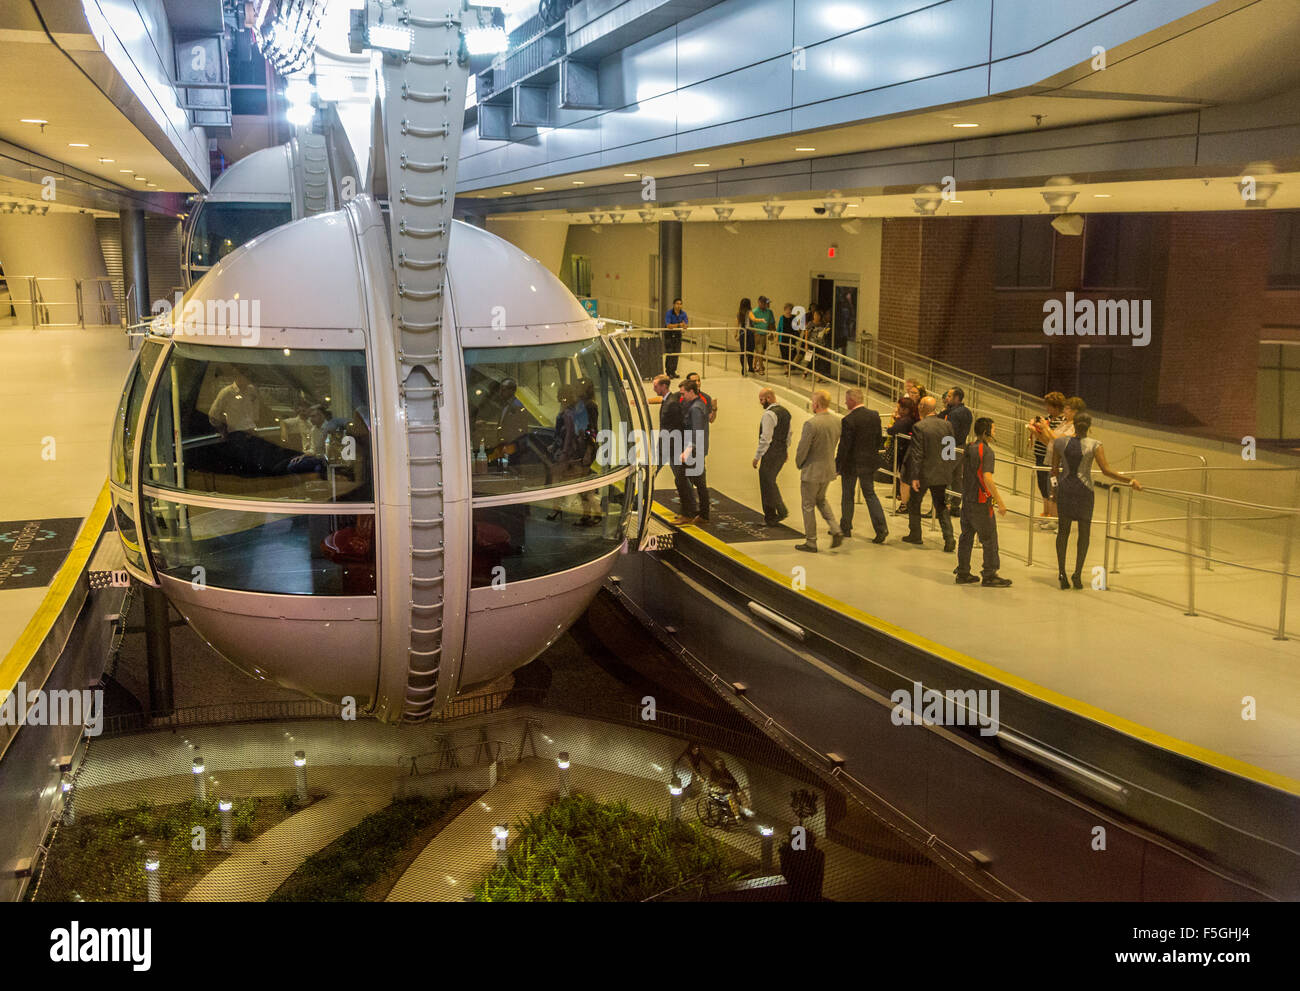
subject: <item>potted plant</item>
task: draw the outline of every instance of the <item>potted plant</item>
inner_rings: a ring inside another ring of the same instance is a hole
[[[785,839],[779,851],[781,871],[789,887],[789,901],[821,901],[825,867],[825,853],[816,847],[815,834],[805,825],[805,821],[815,815],[818,807],[816,794],[809,789],[797,789],[791,792],[790,807],[801,828]]]

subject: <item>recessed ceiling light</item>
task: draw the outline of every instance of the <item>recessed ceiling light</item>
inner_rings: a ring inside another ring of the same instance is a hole
[[[134,174],[134,170],[128,169],[120,169],[118,173],[129,174]]]
[[[111,158],[99,158],[98,161],[102,164],[106,164],[113,163],[116,161]]]
[[[49,123],[47,120],[41,119],[21,119],[20,122],[28,124],[45,125]]]
[[[975,128],[981,125],[977,123],[956,123],[952,125],[955,128]]]
[[[578,180],[574,180],[573,183],[575,185],[584,185],[585,183],[584,181]]]
[[[135,181],[146,182],[148,181],[146,177],[140,176],[135,176]]]
[[[624,173],[623,176],[626,177],[639,177],[639,173]]]
[[[1092,194],[1094,198],[1111,198],[1111,194],[1106,194],[1103,193],[1099,194]]]
[[[74,148],[87,148],[91,146],[87,143],[69,143],[67,147]]]
[[[812,152],[817,149],[814,147],[796,147],[794,150],[798,152]]]
[[[510,196],[515,194],[511,191],[503,191],[501,195],[504,196]]]
[[[148,181],[147,186],[150,188],[158,188],[157,184]]]
[[[692,163],[693,167],[700,168],[704,168],[709,167],[709,163]]]
[[[948,201],[949,203],[960,204],[964,202],[963,200],[957,199],[952,199]]]
[[[535,191],[544,191],[545,187],[539,186],[534,186],[533,189]]]

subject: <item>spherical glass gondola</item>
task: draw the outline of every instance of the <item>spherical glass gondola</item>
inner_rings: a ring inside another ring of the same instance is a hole
[[[250,675],[333,701],[349,696],[390,720],[400,718],[408,679],[415,671],[411,611],[411,527],[430,523],[412,519],[399,353],[391,309],[392,258],[383,219],[374,201],[361,196],[342,210],[280,226],[221,259],[169,316],[156,322],[129,377],[119,411],[110,466],[116,517],[132,574],[159,586],[196,631],[220,654]],[[585,610],[648,504],[649,469],[621,458],[593,458],[598,438],[632,436],[647,425],[632,366],[563,285],[538,262],[488,232],[457,223],[451,234],[440,338],[443,517],[441,641],[435,712],[457,694],[487,684],[538,656]]]

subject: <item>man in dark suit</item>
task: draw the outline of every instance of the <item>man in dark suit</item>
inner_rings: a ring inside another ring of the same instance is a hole
[[[953,552],[956,546],[946,498],[947,487],[951,482],[957,455],[956,440],[952,425],[936,415],[935,397],[927,396],[921,399],[919,410],[922,418],[913,426],[912,439],[908,453],[906,479],[914,491],[908,503],[909,533],[902,541],[922,545],[920,504],[925,491],[930,493],[932,505],[943,534],[945,552]]]
[[[874,489],[874,474],[881,464],[882,429],[879,414],[862,405],[863,395],[860,389],[851,389],[846,392],[845,401],[848,412],[841,422],[840,438],[836,454],[836,469],[841,479],[841,514],[840,527],[845,537],[851,536],[855,507],[854,503],[855,489],[860,486],[875,533],[873,543],[884,543],[888,533],[885,513]]]

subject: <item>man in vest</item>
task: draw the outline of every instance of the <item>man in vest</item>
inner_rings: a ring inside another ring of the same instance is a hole
[[[993,420],[987,417],[981,417],[973,423],[974,441],[965,447],[963,461],[966,466],[962,482],[961,524],[962,530],[957,552],[956,584],[980,583],[985,587],[1009,587],[1013,582],[998,575],[999,559],[997,531],[994,509],[1004,516],[1007,508],[993,479],[995,461],[992,444],[995,434]],[[973,541],[978,534],[983,550],[982,579],[972,574],[970,570]]]
[[[759,391],[759,401],[764,410],[760,420],[758,445],[752,464],[759,472],[760,497],[766,526],[778,526],[789,514],[778,487],[777,478],[788,457],[788,445],[791,416],[788,410],[778,404],[773,389],[764,388]]]

